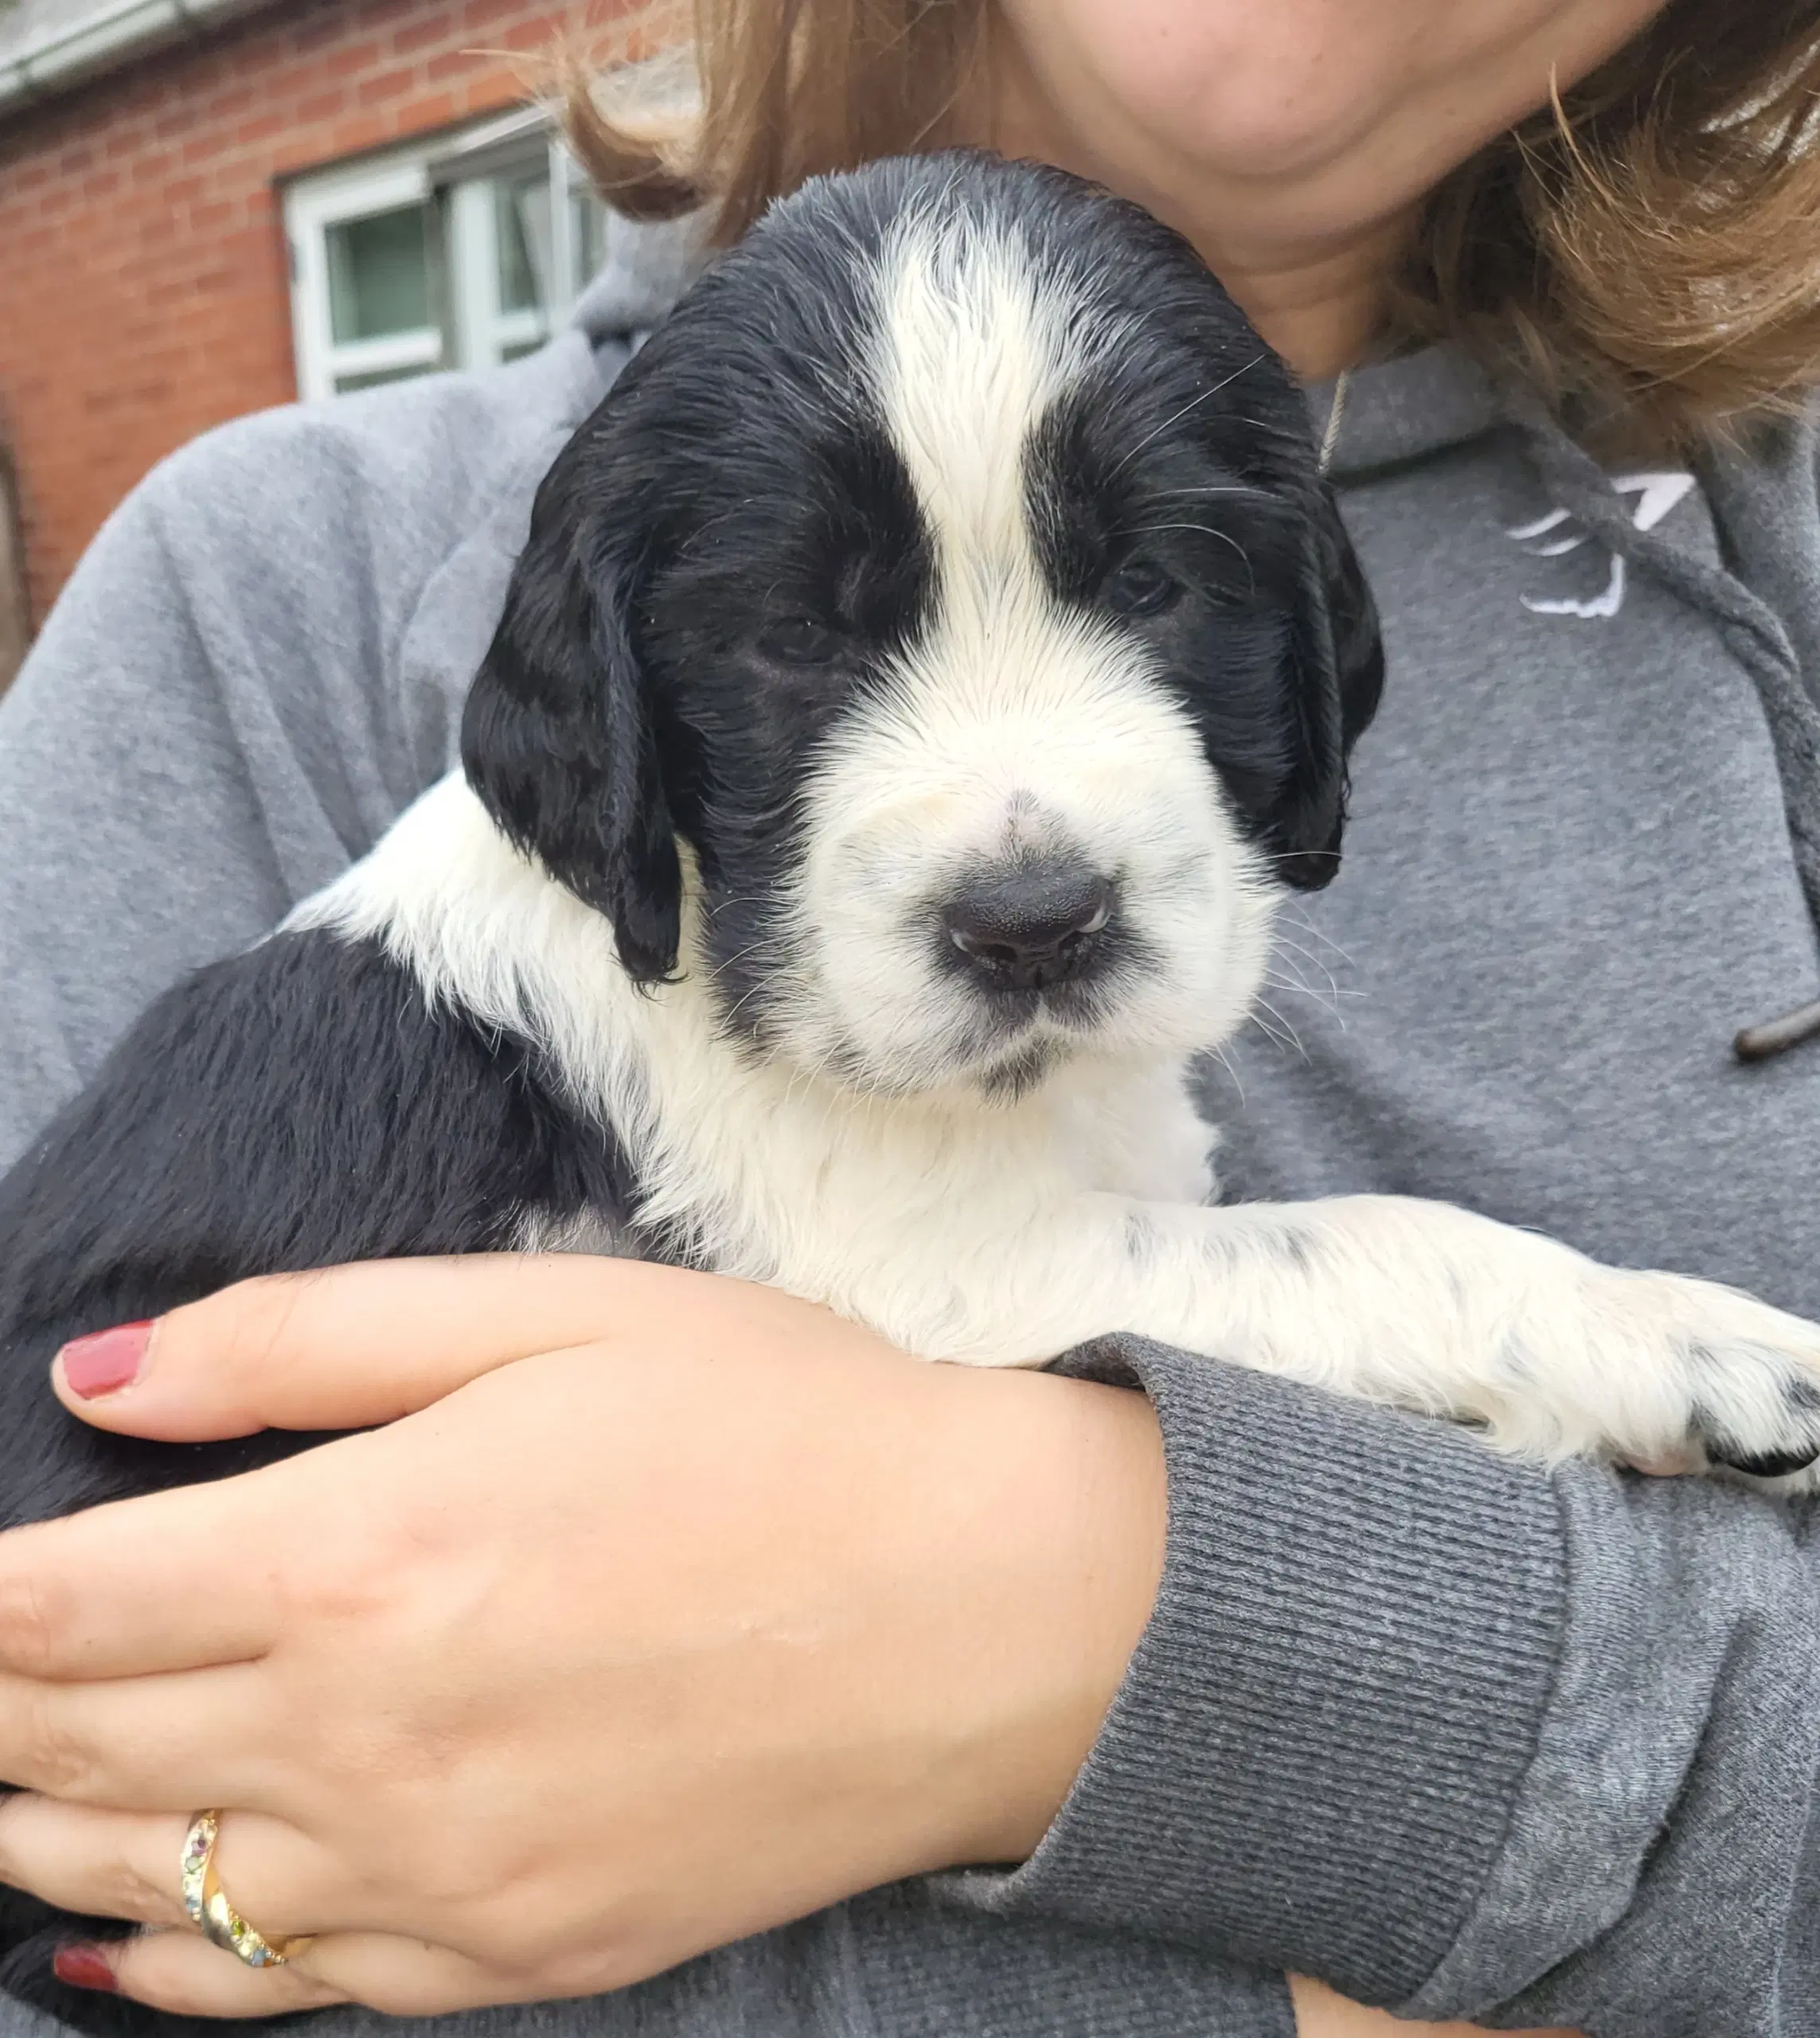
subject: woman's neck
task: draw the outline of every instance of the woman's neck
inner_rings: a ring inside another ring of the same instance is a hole
[[[1331,377],[1367,354],[1384,326],[1392,276],[1408,240],[1413,215],[1408,211],[1340,235],[1298,233],[1299,191],[1267,178],[1251,179],[1242,191],[1162,158],[1143,137],[1111,137],[1135,145],[1117,148],[1117,162],[1107,160],[1056,120],[1010,37],[994,53],[990,102],[956,109],[956,139],[994,148],[1009,156],[1045,161],[1102,182],[1139,202],[1189,240],[1267,341],[1297,373],[1310,381]]]
[[[1313,381],[1332,377],[1367,357],[1384,330],[1388,306],[1389,278],[1405,244],[1406,223],[1399,220],[1353,244],[1311,254],[1299,262],[1251,265],[1224,252],[1218,242],[1176,221],[1271,346],[1304,379]]]

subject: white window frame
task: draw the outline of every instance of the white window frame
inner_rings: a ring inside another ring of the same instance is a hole
[[[307,401],[333,396],[341,378],[360,374],[432,369],[443,362],[442,332],[433,325],[372,340],[337,343],[331,325],[327,251],[329,228],[349,221],[428,201],[428,151],[413,151],[411,157],[384,158],[299,180],[285,190],[284,215],[291,255],[293,342],[299,396]]]
[[[483,175],[454,180],[448,189],[447,209],[451,306],[460,364],[466,368],[499,365],[512,350],[544,340],[566,312],[567,306],[506,308],[500,303],[496,186],[493,178]],[[564,272],[557,266],[553,236],[551,270],[560,277]]]
[[[285,186],[283,210],[291,260],[293,345],[299,396],[308,401],[334,395],[340,380],[355,375],[496,365],[510,353],[558,330],[574,306],[576,249],[570,200],[586,179],[545,115],[528,110],[487,120],[453,136],[445,134],[350,165],[305,174]],[[435,325],[368,341],[336,343],[331,326],[327,249],[329,229],[344,222],[413,204],[428,205],[447,192],[443,283],[448,332]],[[499,268],[492,177],[534,161],[542,150],[550,186],[549,303],[545,309],[507,310],[499,303]]]

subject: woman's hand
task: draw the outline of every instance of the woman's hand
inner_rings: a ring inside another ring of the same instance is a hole
[[[289,1966],[256,1971],[179,1928],[66,1958],[65,1975],[193,2013],[256,2016],[347,1999],[411,2013],[606,1990],[883,1881],[951,1864],[1021,1859],[1041,1837],[1090,1745],[1147,1615],[1162,1567],[1166,1499],[1159,1439],[1141,1396],[1037,1374],[974,1372],[912,1362],[828,1313],[752,1285],[625,1262],[506,1256],[364,1266],[248,1283],[162,1319],[132,1384],[85,1402],[60,1360],[57,1391],[97,1426],[168,1439],[388,1423],[233,1481],[130,1501],[0,1537],[0,1775],[31,1792],[0,1806],[0,1877],[68,1908],[179,1927],[178,1854],[190,1814],[224,1807],[217,1866],[232,1905],[268,1935],[318,1936]]]

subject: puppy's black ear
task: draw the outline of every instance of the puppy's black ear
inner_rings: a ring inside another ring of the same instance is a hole
[[[653,700],[635,650],[631,612],[640,562],[624,524],[608,529],[575,512],[577,474],[560,459],[538,492],[529,542],[514,572],[498,631],[467,697],[462,731],[462,759],[469,781],[501,830],[576,896],[611,919],[623,966],[639,982],[660,981],[675,969],[680,934],[681,871],[660,767]]]
[[[1328,486],[1318,482],[1311,506],[1300,594],[1288,654],[1295,763],[1267,830],[1283,880],[1299,889],[1325,886],[1338,872],[1347,793],[1347,762],[1353,744],[1377,712],[1384,681],[1384,655],[1376,607]]]

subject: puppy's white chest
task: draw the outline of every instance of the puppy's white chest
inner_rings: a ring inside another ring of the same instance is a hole
[[[1217,1131],[1201,1119],[1191,1101],[1185,1065],[1171,1061],[1137,1069],[1111,1083],[1099,1080],[1071,1095],[1064,1087],[1056,1101],[1056,1139],[1060,1156],[1073,1158],[1080,1188],[1166,1204],[1200,1204],[1210,1201],[1216,1188],[1213,1159]]]

